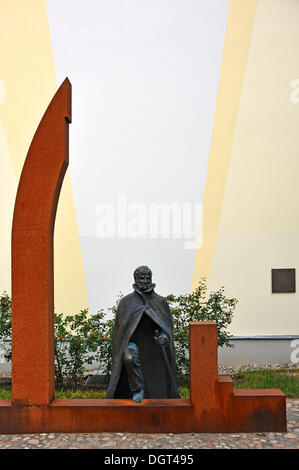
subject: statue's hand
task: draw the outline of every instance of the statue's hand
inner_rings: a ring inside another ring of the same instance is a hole
[[[167,335],[164,333],[160,333],[160,334],[157,338],[157,342],[161,345],[165,347],[168,346],[169,342]]]

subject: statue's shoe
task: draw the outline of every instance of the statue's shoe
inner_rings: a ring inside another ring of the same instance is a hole
[[[134,393],[132,399],[134,402],[138,403],[142,402],[142,401],[144,397],[144,391],[143,389],[139,391]]]

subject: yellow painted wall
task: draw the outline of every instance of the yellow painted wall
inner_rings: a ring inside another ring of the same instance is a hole
[[[230,0],[208,165],[201,232],[204,241],[195,256],[193,288],[201,276],[207,276],[210,290],[225,285],[226,293],[240,300],[231,329],[232,334],[296,334],[299,327],[298,294],[271,294],[271,268],[298,268],[299,262],[298,238],[299,232],[298,210],[299,150],[299,104],[291,100],[292,86],[299,73],[299,3],[294,0]],[[45,0],[2,0],[0,22],[0,133],[1,171],[0,199],[1,235],[0,252],[2,267],[0,274],[0,289],[10,291],[10,232],[14,198],[22,166],[33,135],[42,115],[58,86],[56,79]],[[89,305],[70,177],[67,171],[59,202],[55,232],[55,308],[57,312],[73,313]]]
[[[12,212],[11,203],[28,149],[37,126],[57,87],[46,9],[44,0],[3,0],[1,4],[0,27],[0,42],[1,46],[0,63],[2,86],[6,97],[0,104],[0,118],[3,131],[0,135],[1,162],[2,170],[11,177],[1,189],[1,193],[8,187],[9,205],[1,204],[1,245],[3,237],[5,242],[1,250],[8,246],[8,236],[10,236]],[[88,307],[88,299],[73,199],[70,177],[68,172],[62,188],[57,215],[55,233],[55,308],[57,312],[74,313],[84,307]],[[10,291],[10,261],[5,251],[4,257],[6,269],[1,275],[1,289]],[[14,178],[11,173],[14,168]]]
[[[0,121],[0,173],[1,177],[0,192],[0,241],[0,258],[1,262],[0,277],[0,284],[1,288],[0,293],[1,295],[5,289],[9,294],[11,291],[11,275],[10,271],[11,257],[11,224],[12,220],[11,215],[13,211],[17,185],[17,181],[3,130],[2,126]],[[5,95],[3,92],[3,100],[0,101],[3,103],[5,99]]]
[[[256,10],[257,0],[231,0],[229,8],[219,83],[209,157],[203,205],[203,214],[201,224],[201,232],[198,249],[196,253],[192,287],[195,288],[200,277],[208,279],[218,231],[218,227],[223,201],[223,197],[231,155],[244,77],[251,40],[251,36]]]
[[[209,286],[210,290],[225,284],[227,294],[239,298],[239,305],[230,330],[234,334],[297,334],[299,329],[299,299],[297,293],[271,294],[271,268],[295,268],[299,269],[299,200],[298,196],[299,164],[299,107],[291,101],[291,81],[298,77],[299,69],[298,45],[299,41],[299,3],[292,0],[259,0],[257,7],[235,129],[217,236],[210,269]]]

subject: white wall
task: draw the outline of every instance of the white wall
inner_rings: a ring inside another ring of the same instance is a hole
[[[228,0],[193,1],[167,0],[133,0],[129,1],[111,0],[90,0],[86,2],[70,0],[49,0],[47,7],[58,84],[68,75],[73,87],[73,122],[70,127],[70,169],[81,245],[91,311],[112,305],[119,291],[131,292],[132,272],[138,265],[149,264],[153,271],[158,293],[164,294],[189,292],[191,286],[195,249],[184,249],[184,240],[171,238],[101,239],[94,235],[98,217],[95,210],[99,204],[105,202],[116,204],[118,195],[125,195],[129,203],[143,203],[146,207],[153,202],[198,203],[202,201],[227,16]],[[196,239],[200,228],[195,222]]]

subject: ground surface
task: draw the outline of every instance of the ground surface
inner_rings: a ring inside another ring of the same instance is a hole
[[[253,448],[274,448],[299,449],[299,399],[287,399],[287,409],[288,429],[288,433],[266,433],[202,434],[143,434],[121,433],[88,433],[69,434],[65,433],[9,435],[0,435],[0,449],[28,449],[39,448],[82,449],[97,449],[101,448],[108,449],[191,449],[240,448],[244,449]]]

